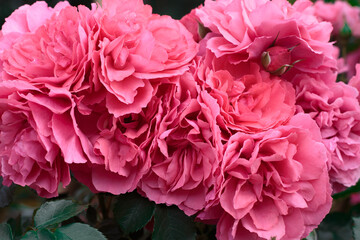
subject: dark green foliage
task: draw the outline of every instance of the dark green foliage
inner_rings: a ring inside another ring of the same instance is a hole
[[[153,240],[193,240],[196,236],[196,232],[195,225],[192,219],[184,214],[181,210],[174,206],[169,207],[162,205],[158,205],[156,208],[154,222],[154,231],[152,237]]]
[[[22,240],[57,240],[53,233],[47,229],[40,229],[36,231],[35,230],[29,231],[20,239]]]
[[[58,228],[54,233],[54,236],[55,234],[57,240],[106,240],[106,239],[103,234],[96,229],[89,226],[90,225],[79,223],[72,223],[74,224],[67,225],[63,227]]]
[[[353,234],[354,240],[360,240],[360,217],[354,217],[353,220],[354,224],[353,229]]]
[[[0,224],[0,239],[3,240],[12,240],[13,238],[12,231],[10,225],[6,224],[2,223],[4,224]]]
[[[2,208],[8,205],[12,200],[12,193],[10,188],[2,184],[3,180],[1,176],[0,178],[0,208]]]
[[[114,209],[114,215],[117,222],[125,233],[135,232],[144,227],[151,219],[154,213],[155,207],[155,203],[151,202],[147,199],[141,196],[135,192],[124,194],[118,197]]]
[[[86,209],[88,207],[85,205],[79,205],[75,203],[70,200],[57,200],[59,201],[47,202],[42,205],[35,215],[34,219],[34,223],[36,228],[42,228],[57,224],[77,215]]]

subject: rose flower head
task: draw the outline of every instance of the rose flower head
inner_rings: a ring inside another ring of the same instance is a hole
[[[94,67],[100,81],[107,90],[106,97],[106,105],[110,112],[117,117],[133,113],[139,113],[141,109],[147,106],[155,92],[155,88],[161,82],[160,78],[166,78],[182,75],[188,68],[190,62],[197,53],[197,44],[193,39],[191,34],[179,21],[175,20],[168,16],[160,16],[151,12],[151,7],[138,0],[132,1],[123,0],[117,1],[103,0],[103,14],[100,19],[101,29],[99,39],[99,43],[100,49],[94,57]]]
[[[305,75],[300,75],[294,80],[299,81],[297,91],[297,99],[298,111],[309,113],[319,126],[322,135],[323,141],[331,156],[331,166],[329,172],[330,178],[335,192],[341,191],[355,184],[360,179],[360,109],[358,97],[358,91],[353,87],[341,82],[330,84],[321,83],[315,79]]]
[[[318,225],[331,208],[331,191],[327,167],[327,154],[325,146],[321,142],[321,137],[318,126],[308,115],[300,114],[293,117],[288,124],[262,133],[250,134],[238,133],[232,136],[225,147],[224,159],[221,165],[224,178],[220,199],[221,206],[224,212],[217,225],[217,236],[219,240],[226,239],[270,239],[274,237],[280,240],[301,239],[305,237]]]
[[[216,123],[216,118],[219,114],[219,108],[214,98],[205,92],[200,92],[200,90],[190,73],[186,73],[181,78],[178,84],[164,94],[156,117],[155,128],[155,136],[146,149],[151,162],[151,168],[148,174],[146,174],[140,182],[139,189],[145,196],[159,204],[162,203],[169,205],[175,204],[188,215],[192,215],[205,208],[209,207],[215,201],[219,187],[219,182],[221,178],[220,173],[219,163],[222,157],[222,145],[220,137],[220,130]]]
[[[312,2],[305,0],[296,1],[292,6],[287,0],[271,1],[267,0],[255,1],[240,0],[218,1],[207,0],[203,7],[196,9],[196,14],[202,24],[210,30],[199,45],[205,45],[208,50],[214,54],[215,60],[225,58],[229,63],[239,67],[242,63],[250,61],[262,62],[264,69],[274,75],[280,75],[284,79],[291,82],[295,74],[302,73],[327,75],[336,71],[337,63],[333,53],[335,49],[329,41],[332,28],[330,23],[318,21],[311,8]],[[327,81],[327,77],[323,77],[322,81]]]

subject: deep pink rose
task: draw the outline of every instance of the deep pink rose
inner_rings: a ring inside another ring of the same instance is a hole
[[[54,87],[63,87],[75,91],[80,88],[84,88],[83,84],[85,75],[90,62],[94,44],[91,40],[92,31],[95,24],[94,15],[95,9],[91,10],[83,6],[79,6],[79,11],[76,7],[65,6],[37,27],[33,32],[24,33],[18,37],[8,49],[4,49],[0,57],[2,61],[2,80],[24,80],[31,83],[39,88],[44,87],[49,88]],[[17,19],[10,18],[10,21],[4,25],[5,27]],[[3,40],[7,40],[8,36],[4,35]],[[20,26],[20,21],[16,23]]]
[[[217,239],[269,239],[273,237],[280,240],[300,239],[304,237],[318,225],[331,208],[331,190],[329,182],[327,167],[327,154],[325,146],[321,142],[321,135],[315,122],[309,116],[302,114],[293,116],[288,125],[278,127],[263,133],[253,134],[238,133],[232,136],[225,147],[224,157],[221,167],[225,179],[222,185],[222,191],[220,197],[220,203],[225,212],[217,225]]]
[[[323,22],[319,22],[313,14],[312,5],[311,1],[303,0],[297,1],[292,5],[285,0],[272,1],[264,0],[259,1],[251,0],[238,0],[216,1],[207,0],[202,8],[197,9],[196,13],[204,26],[211,30],[200,44],[206,44],[206,48],[212,52],[216,58],[226,57],[226,61],[234,65],[240,65],[244,62],[251,61],[255,61],[260,62],[265,54],[270,51],[275,47],[280,48],[284,50],[282,58],[287,61],[279,61],[275,64],[277,68],[271,69],[267,68],[270,61],[270,58],[263,68],[275,75],[280,75],[284,79],[291,81],[296,74],[305,72],[309,74],[325,74],[332,73],[336,70],[337,62],[334,56],[334,48],[329,41],[332,28],[330,23]],[[281,66],[276,64],[283,63],[284,71],[276,71]],[[325,76],[322,80],[326,81]],[[274,58],[273,62],[278,60]]]
[[[199,78],[202,83],[204,89],[208,91],[212,97],[216,99],[221,108],[221,115],[225,125],[230,130],[250,133],[264,131],[276,127],[285,123],[292,117],[295,111],[295,91],[290,83],[270,74],[264,70],[260,70],[259,64],[251,63],[240,69],[236,69],[237,74],[244,72],[240,77],[234,76],[223,67],[216,71],[211,69],[205,64],[198,69]]]
[[[153,127],[156,134],[148,149],[148,156],[151,161],[151,169],[149,173],[143,177],[139,185],[139,189],[151,200],[159,204],[162,203],[169,205],[175,204],[188,215],[192,215],[212,204],[216,199],[216,193],[218,192],[220,175],[219,163],[222,157],[222,145],[220,137],[220,130],[216,123],[216,118],[219,114],[220,109],[215,99],[205,92],[201,92],[190,73],[186,73],[180,80],[178,84],[164,94]]]
[[[73,161],[79,161],[75,151],[78,145],[74,141],[72,121],[69,115],[70,109],[72,105],[68,95],[60,91],[52,91],[47,94],[40,93],[35,91],[27,92],[14,91],[15,86],[18,89],[22,87],[30,88],[32,87],[18,81],[16,83],[0,82],[0,90],[0,174],[4,179],[4,184],[9,185],[13,182],[22,186],[26,185],[36,190],[39,195],[43,197],[53,197],[57,196],[58,185],[61,181],[64,187],[70,183],[70,175],[69,168],[67,164]],[[71,135],[63,142],[61,142],[67,134]],[[63,148],[58,147],[63,143]]]
[[[297,96],[297,104],[300,108],[299,110],[310,114],[320,128],[323,140],[331,156],[331,160],[330,179],[333,184],[334,191],[336,192],[355,184],[360,179],[360,108],[358,98],[358,91],[354,88],[341,82],[330,84],[321,83],[315,79],[305,75],[299,75],[295,81],[298,81]]]
[[[117,117],[132,113],[139,113],[142,108],[146,107],[155,92],[156,85],[165,77],[180,76],[187,70],[190,62],[197,53],[197,45],[192,36],[180,22],[167,16],[161,16],[151,13],[151,7],[142,3],[142,1],[115,1],[103,0],[104,13],[99,20],[102,27],[100,37],[100,50],[94,57],[95,70],[101,82],[105,87],[107,91],[106,98],[106,105],[110,112]]]

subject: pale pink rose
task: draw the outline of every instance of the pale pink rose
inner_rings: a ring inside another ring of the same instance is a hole
[[[142,3],[142,1],[128,1],[124,0],[118,1],[103,0],[103,7],[104,13],[100,19],[101,28],[100,39],[100,51],[94,57],[95,70],[101,82],[105,87],[107,91],[106,98],[106,105],[110,112],[117,117],[132,113],[139,113],[142,108],[146,107],[155,92],[156,85],[165,77],[180,76],[187,70],[190,62],[197,53],[197,45],[192,36],[180,22],[167,16],[160,16],[155,14],[151,14],[151,7]]]
[[[62,87],[76,91],[80,88],[84,88],[83,84],[85,75],[90,63],[94,46],[94,42],[90,40],[95,23],[94,17],[95,9],[92,11],[83,6],[79,6],[79,11],[76,7],[64,6],[60,11],[53,15],[45,21],[32,32],[26,33],[16,39],[8,49],[4,49],[0,57],[2,61],[2,80],[25,80],[40,88],[44,87],[49,88],[54,87]],[[5,41],[8,35],[4,35]]]
[[[198,75],[204,89],[210,93],[210,95],[216,99],[221,108],[221,115],[227,129],[234,131],[240,131],[250,133],[264,131],[276,127],[285,123],[292,117],[295,111],[295,91],[290,83],[270,74],[264,70],[260,70],[260,66],[254,62],[246,65],[242,65],[243,69],[236,69],[237,75],[241,72],[243,72],[240,77],[234,76],[224,67],[217,71],[210,69],[205,64],[198,69]]]
[[[323,140],[331,156],[331,160],[330,179],[333,185],[334,191],[337,192],[356,183],[360,177],[360,108],[358,100],[358,91],[354,88],[341,82],[330,84],[325,84],[317,80],[305,75],[299,75],[295,81],[298,81],[297,96],[297,105],[300,107],[299,110],[310,114],[320,128]]]
[[[262,62],[264,69],[275,75],[281,75],[281,78],[291,81],[296,74],[305,72],[309,74],[323,74],[332,73],[336,70],[337,62],[334,56],[334,48],[329,41],[332,28],[330,23],[323,22],[319,22],[313,14],[312,5],[311,1],[303,0],[297,1],[292,5],[285,0],[272,1],[264,0],[260,1],[250,0],[237,0],[215,1],[207,0],[202,8],[196,10],[196,13],[203,25],[211,30],[200,44],[206,44],[206,48],[210,50],[214,54],[216,58],[224,57],[229,63],[240,66],[243,62],[252,61]],[[264,63],[263,59],[266,53],[270,53],[270,57]],[[269,69],[268,64],[274,64]],[[278,49],[275,52],[274,47]]]
[[[322,21],[326,21],[330,22],[333,26],[333,34],[339,34],[342,29],[346,23],[351,30],[353,35],[359,37],[360,35],[360,26],[359,28],[360,20],[360,8],[355,6],[351,6],[348,2],[336,0],[335,3],[326,3],[322,1],[316,1],[314,5],[314,14]]]
[[[64,135],[68,134],[72,135],[72,119],[65,113],[69,113],[71,106],[69,96],[61,92],[52,91],[46,94],[38,93],[33,88],[31,92],[12,91],[11,83],[17,88],[25,87],[30,88],[32,87],[18,81],[9,83],[5,82],[0,82],[0,171],[0,175],[3,177],[5,185],[9,185],[13,182],[23,186],[27,185],[37,191],[38,194],[43,197],[54,197],[58,195],[58,186],[61,181],[64,187],[70,183],[70,174],[68,165],[64,160],[64,156],[70,161],[77,161],[76,148],[76,142],[72,141],[75,138],[71,136],[64,141],[64,149],[70,150],[66,152],[59,148],[61,139]]]
[[[217,239],[269,239],[273,237],[280,240],[300,239],[306,237],[322,220],[331,208],[331,191],[327,168],[327,152],[325,147],[321,142],[321,137],[318,126],[308,115],[300,114],[293,117],[288,125],[281,126],[262,133],[254,134],[237,133],[232,136],[225,147],[224,158],[221,164],[224,180],[220,197],[220,203],[225,212],[217,225]]]
[[[181,77],[180,82],[165,93],[152,127],[156,134],[148,149],[148,156],[151,160],[151,168],[149,173],[143,177],[139,185],[139,190],[147,197],[158,204],[163,203],[170,205],[175,204],[188,215],[192,215],[199,211],[212,205],[216,198],[219,187],[220,175],[219,163],[222,157],[222,145],[220,137],[220,130],[216,123],[216,118],[219,114],[220,109],[215,99],[205,92],[201,92],[190,73],[187,73]]]

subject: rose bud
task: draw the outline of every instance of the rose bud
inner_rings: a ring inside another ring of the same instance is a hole
[[[275,75],[281,75],[287,72],[295,63],[299,62],[299,60],[295,61],[296,62],[291,62],[291,51],[297,46],[291,47],[293,48],[288,48],[280,46],[275,46],[268,48],[267,51],[264,51],[261,56],[261,60],[263,67],[264,65],[265,70]]]

